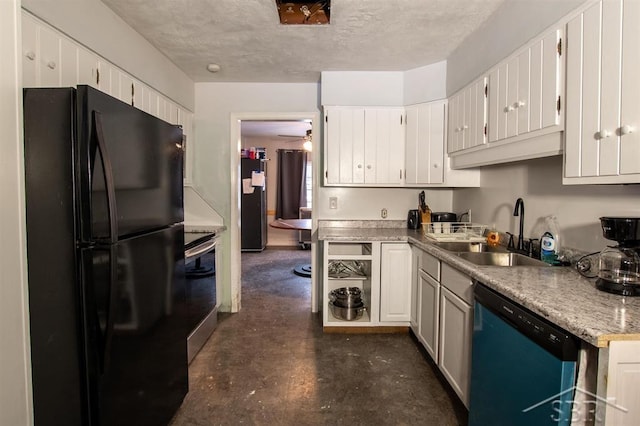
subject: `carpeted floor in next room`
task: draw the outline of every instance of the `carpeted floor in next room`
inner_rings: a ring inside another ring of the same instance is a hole
[[[189,367],[190,392],[170,425],[341,425],[457,425],[459,421],[455,414],[460,405],[453,402],[410,334],[323,334],[322,329],[322,315],[310,313],[311,279],[292,274],[293,268],[301,263],[310,263],[310,250],[268,248],[263,253],[242,253],[242,310],[235,314],[219,314],[219,326]]]

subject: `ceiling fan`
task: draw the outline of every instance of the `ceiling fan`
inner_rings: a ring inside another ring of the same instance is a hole
[[[278,135],[279,137],[288,138],[295,138],[291,141],[304,141],[303,146],[304,149],[310,152],[312,151],[312,130],[310,129],[306,130],[306,134],[304,136],[294,135]]]

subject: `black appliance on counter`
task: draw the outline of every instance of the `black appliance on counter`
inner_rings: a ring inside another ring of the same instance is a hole
[[[609,246],[599,254],[599,269],[596,287],[600,290],[615,294],[626,296],[640,296],[640,217],[600,217],[604,238],[617,242],[618,246]]]
[[[29,302],[34,418],[35,424],[96,425],[163,425],[169,422],[188,391],[185,304],[182,159],[182,130],[86,85],[75,88],[24,89],[24,133]]]
[[[408,229],[419,229],[421,224],[421,220],[420,211],[417,209],[412,209],[408,211],[407,225]]]
[[[243,189],[241,197],[241,251],[263,251],[267,245],[266,185],[266,181],[264,186],[253,186],[253,192],[247,194]],[[255,159],[241,158],[241,179],[252,179],[253,172],[260,173],[265,173],[265,164],[263,160]]]

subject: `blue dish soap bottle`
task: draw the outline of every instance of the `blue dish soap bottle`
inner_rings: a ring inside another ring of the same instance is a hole
[[[556,216],[547,216],[545,219],[545,231],[542,236],[540,241],[541,255],[541,260],[552,265],[558,262],[560,242],[559,239],[559,228]]]

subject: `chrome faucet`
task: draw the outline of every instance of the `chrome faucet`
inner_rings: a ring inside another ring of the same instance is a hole
[[[523,239],[524,212],[524,202],[522,198],[518,198],[516,202],[513,214],[515,216],[520,216],[519,227],[519,231],[517,243],[516,250],[521,251],[525,251]]]

